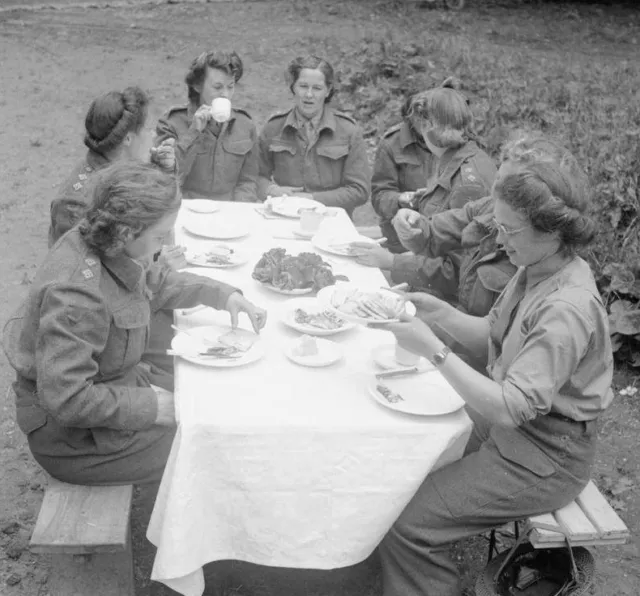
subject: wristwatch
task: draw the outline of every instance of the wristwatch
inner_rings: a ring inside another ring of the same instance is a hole
[[[439,367],[443,365],[447,357],[451,352],[450,348],[445,346],[441,351],[435,353],[432,357],[431,362],[434,366]]]

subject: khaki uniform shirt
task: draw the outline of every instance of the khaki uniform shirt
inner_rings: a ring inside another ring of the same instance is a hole
[[[73,170],[70,175],[63,183],[56,197],[51,203],[50,212],[50,225],[48,235],[48,242],[49,248],[65,233],[73,227],[84,215],[92,199],[91,194],[92,187],[91,183],[94,173],[109,165],[109,160],[99,154],[89,150],[85,157]]]
[[[471,140],[459,148],[449,150],[439,159],[420,143],[415,133],[408,123],[404,122],[391,128],[384,136],[377,151],[372,182],[372,205],[383,221],[390,221],[400,208],[398,197],[403,192],[421,190],[417,197],[415,209],[428,216],[449,209],[462,207],[467,202],[488,195],[497,171],[492,159]]]
[[[520,425],[541,415],[555,413],[577,421],[594,420],[612,401],[613,358],[606,310],[599,294],[589,265],[577,256],[570,261],[555,255],[532,268],[520,268],[487,316],[490,329],[488,371],[490,377],[502,385],[504,401],[516,424]]]
[[[351,215],[356,207],[365,203],[369,198],[371,171],[361,130],[351,117],[326,106],[317,127],[315,138],[309,143],[303,126],[293,109],[273,115],[264,126],[259,139],[259,198],[265,200],[268,186],[273,182],[282,186],[302,187],[304,191],[312,194],[314,199],[328,206],[342,207]]]
[[[76,229],[64,236],[51,250],[37,273],[24,306],[7,324],[3,340],[6,355],[17,374],[15,385],[18,425],[27,434],[44,425],[49,414],[63,427],[115,429],[119,431],[133,431],[147,428],[154,424],[157,412],[157,397],[139,363],[148,340],[151,311],[195,306],[201,303],[217,308],[224,308],[228,298],[236,289],[225,284],[189,273],[176,273],[152,263],[146,271],[138,262],[125,256],[101,257],[89,249]]]
[[[460,209],[452,209],[429,218],[423,216],[419,223],[422,234],[406,244],[416,254],[418,259],[424,259],[418,273],[413,273],[414,260],[405,255],[396,255],[391,273],[394,283],[408,282],[413,286],[447,297],[463,311],[475,316],[486,316],[517,269],[510,261],[505,252],[497,243],[497,231],[493,224],[493,198],[489,196],[470,202]],[[452,277],[447,270],[442,271],[442,267],[446,267],[446,261],[437,258],[459,249],[465,249],[456,276]]]
[[[187,106],[172,108],[157,124],[157,145],[169,138],[177,139],[175,145],[177,168],[185,198],[206,197],[217,200],[251,202],[256,200],[256,183],[258,172],[256,128],[248,113],[238,108],[234,108],[229,121],[221,124],[211,120],[203,131],[199,132],[190,128],[197,107],[193,103]]]

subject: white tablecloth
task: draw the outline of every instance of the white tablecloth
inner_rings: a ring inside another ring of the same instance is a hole
[[[254,205],[226,203],[216,217],[245,217],[251,222],[252,235],[232,242],[252,254],[247,265],[228,270],[204,269],[198,271],[240,287],[249,299],[268,309],[269,320],[261,335],[267,349],[264,359],[242,368],[220,369],[201,367],[177,358],[175,388],[178,429],[148,530],[148,537],[158,548],[151,578],[187,596],[200,596],[205,588],[201,566],[214,560],[235,559],[271,566],[328,569],[356,564],[370,555],[431,469],[460,458],[471,424],[464,411],[437,417],[417,417],[394,412],[376,403],[366,390],[377,370],[370,353],[376,345],[394,342],[391,333],[359,327],[331,337],[344,348],[344,360],[327,368],[305,368],[288,361],[282,347],[300,335],[279,321],[286,298],[261,287],[250,277],[254,265],[266,249],[279,245],[291,251],[314,250],[308,242],[278,239],[272,235],[289,234],[297,222],[282,220],[265,221],[254,210]],[[351,259],[324,255],[332,261],[334,272],[346,274],[353,282],[375,287],[387,284],[379,270],[358,265]],[[228,313],[206,309],[186,316],[178,312],[178,323],[184,327],[228,322]],[[192,249],[204,249],[209,241],[186,235],[181,226],[187,217],[206,217],[182,210],[176,231],[176,241]],[[354,231],[350,220],[342,213],[322,224]],[[250,328],[246,319],[240,325]]]

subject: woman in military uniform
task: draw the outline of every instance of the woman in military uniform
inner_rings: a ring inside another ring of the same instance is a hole
[[[119,160],[129,161],[133,160],[152,161],[167,171],[173,172],[175,168],[173,141],[162,143],[157,149],[152,149],[153,139],[153,131],[147,127],[148,106],[149,100],[145,92],[138,87],[128,87],[121,92],[111,91],[95,99],[91,104],[85,118],[85,130],[84,143],[88,149],[84,158],[74,169],[62,185],[50,208],[49,246],[51,246],[83,217],[91,198],[91,180],[94,173]]]
[[[466,99],[456,88],[460,85],[450,77],[440,87],[417,93],[407,98],[402,109],[402,122],[388,130],[378,147],[372,179],[372,205],[380,218],[382,231],[387,239],[386,248],[392,252],[404,252],[390,221],[401,207],[409,207],[427,216],[449,209],[462,207],[466,202],[487,196],[497,170],[489,156],[471,139],[472,113]]]
[[[213,118],[211,104],[217,98],[232,99],[237,84],[243,73],[243,64],[238,54],[212,51],[200,54],[192,63],[185,79],[188,91],[188,105],[171,109],[157,124],[157,142],[161,143],[169,139],[175,140],[176,159],[184,198],[204,197],[214,200],[256,202],[256,181],[258,173],[257,150],[256,146],[257,134],[255,125],[247,112],[237,107],[232,108],[227,121],[219,122]]]
[[[17,373],[15,385],[18,424],[27,437],[33,456],[52,476],[70,483],[101,485],[157,482],[160,478],[171,446],[174,429],[173,377],[151,374],[141,360],[146,344],[152,311],[204,305],[229,311],[234,322],[242,311],[248,315],[256,332],[265,324],[266,313],[246,300],[238,289],[202,276],[177,272],[153,262],[153,256],[174,226],[181,200],[176,177],[148,164],[119,162],[100,174],[93,193],[93,203],[79,224],[52,247],[35,277],[24,307],[6,324],[3,348]]]
[[[312,198],[328,206],[344,208],[351,217],[355,207],[365,203],[369,197],[371,172],[361,131],[352,118],[328,105],[335,92],[333,67],[325,60],[315,56],[295,58],[287,67],[286,76],[293,98],[294,105],[290,109],[273,115],[264,126],[259,139],[259,197],[263,200],[268,196],[294,195]]]
[[[590,480],[597,439],[597,419],[612,401],[613,360],[606,312],[588,264],[575,254],[577,249],[590,243],[597,229],[588,216],[589,194],[588,179],[569,152],[558,147],[541,155],[534,147],[524,148],[519,159],[502,167],[493,188],[493,215],[498,243],[502,244],[511,263],[519,268],[486,317],[471,316],[428,294],[408,294],[418,309],[417,317],[403,317],[402,321],[384,327],[394,333],[401,347],[429,358],[466,403],[476,425],[463,458],[429,474],[380,545],[384,596],[460,595],[457,565],[448,557],[451,543],[512,521],[559,509],[573,500]],[[485,358],[487,376],[475,371],[448,349],[440,336],[443,329],[472,352]]]

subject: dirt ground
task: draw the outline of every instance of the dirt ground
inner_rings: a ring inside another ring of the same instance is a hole
[[[233,101],[249,109],[260,127],[269,113],[288,105],[289,97],[282,72],[291,56],[316,50],[332,59],[368,38],[387,35],[390,28],[409,37],[423,33],[434,23],[455,22],[450,35],[477,35],[503,45],[507,52],[516,39],[526,44],[532,61],[543,56],[561,61],[567,42],[588,60],[591,55],[607,60],[639,58],[640,20],[632,7],[616,6],[555,8],[547,2],[528,7],[506,2],[470,2],[466,11],[452,16],[439,9],[424,11],[408,3],[394,14],[377,10],[382,2],[359,0],[220,1],[207,3],[185,3],[174,0],[164,4],[144,4],[106,8],[82,8],[0,11],[0,73],[2,81],[0,143],[0,234],[2,250],[0,261],[0,320],[4,323],[26,294],[35,269],[45,254],[49,204],[57,186],[83,153],[82,126],[87,105],[99,93],[137,83],[153,94],[153,119],[170,106],[185,103],[183,79],[187,63],[205,48],[234,48],[245,59],[246,71]],[[0,358],[0,471],[0,594],[4,596],[47,596],[49,571],[47,560],[29,553],[28,540],[42,499],[44,478],[27,451],[24,438],[15,425],[10,384],[13,374],[4,358]],[[596,550],[598,576],[593,593],[599,596],[634,596],[640,593],[640,564],[637,539],[640,535],[639,458],[640,411],[638,395],[620,395],[619,390],[638,381],[633,375],[620,373],[616,386],[617,398],[601,423],[599,455],[593,477],[608,494],[635,536],[633,542],[624,546]],[[220,563],[207,570],[208,593],[248,595],[292,594],[380,596],[378,570],[374,558],[355,568],[325,572],[271,570],[242,564]],[[136,502],[134,528],[137,594],[145,595],[170,593],[148,580],[154,551],[144,538],[144,524],[150,508],[141,497]],[[484,543],[478,539],[455,548],[469,593],[484,556]],[[355,214],[359,223],[373,222],[370,208],[362,208]],[[587,29],[581,31],[576,24],[576,14]],[[26,6],[45,2],[12,2]]]

